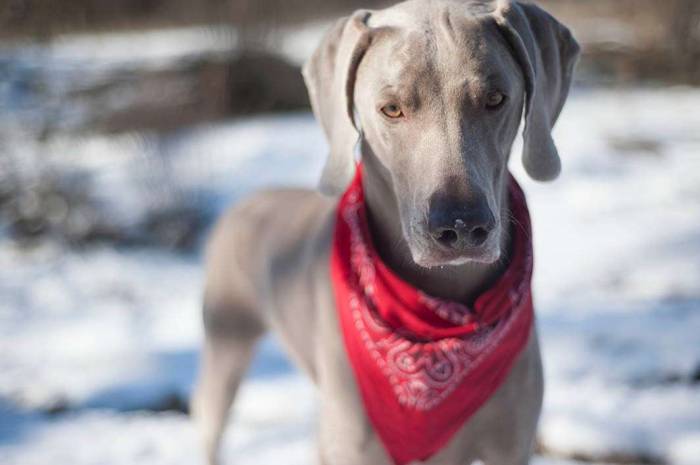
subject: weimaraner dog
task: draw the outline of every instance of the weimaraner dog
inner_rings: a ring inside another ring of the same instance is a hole
[[[365,413],[341,337],[329,275],[329,257],[338,198],[354,175],[357,153],[361,153],[366,206],[372,240],[386,265],[411,285],[432,296],[469,304],[502,273],[508,262],[507,161],[520,124],[524,118],[522,162],[529,176],[542,182],[556,178],[562,167],[550,133],[567,97],[580,48],[567,28],[539,7],[510,0],[411,0],[380,11],[361,10],[335,23],[303,70],[313,108],[328,140],[331,151],[322,174],[321,193],[310,190],[276,190],[256,194],[229,211],[214,230],[208,246],[204,315],[206,337],[201,370],[193,400],[193,411],[210,463],[214,465],[232,401],[262,335],[272,328],[296,364],[314,380],[320,396],[319,461],[325,465],[382,465],[392,463]],[[526,348],[519,354],[505,381],[439,452],[423,464],[466,465],[478,460],[488,465],[525,465],[531,457],[543,394],[543,378],[537,336],[533,326]],[[428,218],[448,218],[436,225]]]

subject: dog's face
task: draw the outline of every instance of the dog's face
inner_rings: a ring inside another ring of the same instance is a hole
[[[400,214],[402,230],[415,262],[423,266],[462,264],[468,261],[492,262],[500,258],[502,220],[500,216],[509,153],[521,119],[524,94],[523,76],[496,24],[476,21],[463,14],[455,17],[447,12],[432,21],[410,27],[387,27],[377,34],[359,66],[355,86],[355,107],[370,156],[376,157],[389,174]]]
[[[326,186],[339,192],[352,174],[352,148],[361,130],[364,157],[373,157],[382,167],[398,207],[402,231],[415,262],[421,266],[456,265],[472,261],[488,263],[498,260],[501,254],[501,237],[508,220],[502,217],[509,154],[526,105],[525,151],[523,160],[530,175],[539,180],[553,179],[559,172],[559,159],[549,133],[565,99],[578,47],[566,29],[541,10],[511,2],[413,1],[379,12],[358,12],[339,26],[338,39],[327,39],[305,70],[314,109],[329,137],[332,153],[323,175]]]

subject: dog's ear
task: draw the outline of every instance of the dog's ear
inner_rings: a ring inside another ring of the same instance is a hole
[[[359,10],[350,16],[339,20],[326,35],[321,43],[303,69],[303,73],[314,113],[322,127],[330,146],[330,153],[323,170],[320,185],[321,192],[330,195],[337,195],[343,191],[354,175],[355,167],[353,152],[359,136],[354,123],[353,99],[357,68],[370,43],[370,34],[367,24],[370,14],[368,10]]]
[[[546,181],[555,179],[561,171],[561,162],[551,135],[551,131],[559,115],[567,97],[572,82],[573,70],[580,52],[580,47],[568,29],[545,11],[535,5],[508,0],[498,0],[495,16],[498,24],[508,40],[523,71],[526,86],[524,142],[522,160],[527,173],[535,180]]]

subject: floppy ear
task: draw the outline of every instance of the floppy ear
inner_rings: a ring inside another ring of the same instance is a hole
[[[349,17],[339,20],[327,34],[303,69],[303,73],[314,113],[321,125],[330,145],[330,152],[321,176],[320,188],[323,193],[333,195],[341,193],[354,176],[355,166],[353,153],[359,134],[354,124],[353,111],[353,101],[356,72],[360,62],[370,43],[370,36],[367,21],[371,12],[364,10],[359,10]]]
[[[556,179],[561,170],[561,162],[551,135],[551,131],[559,115],[567,97],[572,82],[573,70],[580,52],[580,47],[568,29],[545,11],[535,5],[522,3],[510,0],[499,0],[495,14],[496,20],[512,47],[525,77],[526,89],[524,141],[522,161],[527,172],[534,180],[545,181]]]

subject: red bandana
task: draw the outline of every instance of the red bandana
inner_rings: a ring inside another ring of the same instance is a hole
[[[403,465],[415,460],[425,460],[441,449],[503,382],[516,358],[527,343],[533,319],[533,309],[530,288],[532,269],[532,250],[529,215],[524,195],[514,178],[510,178],[509,192],[514,234],[511,264],[495,285],[476,300],[473,309],[461,304],[428,296],[399,278],[381,260],[374,249],[367,229],[360,168],[358,174],[339,202],[331,256],[331,273],[335,297],[347,353],[369,418],[395,464]]]

